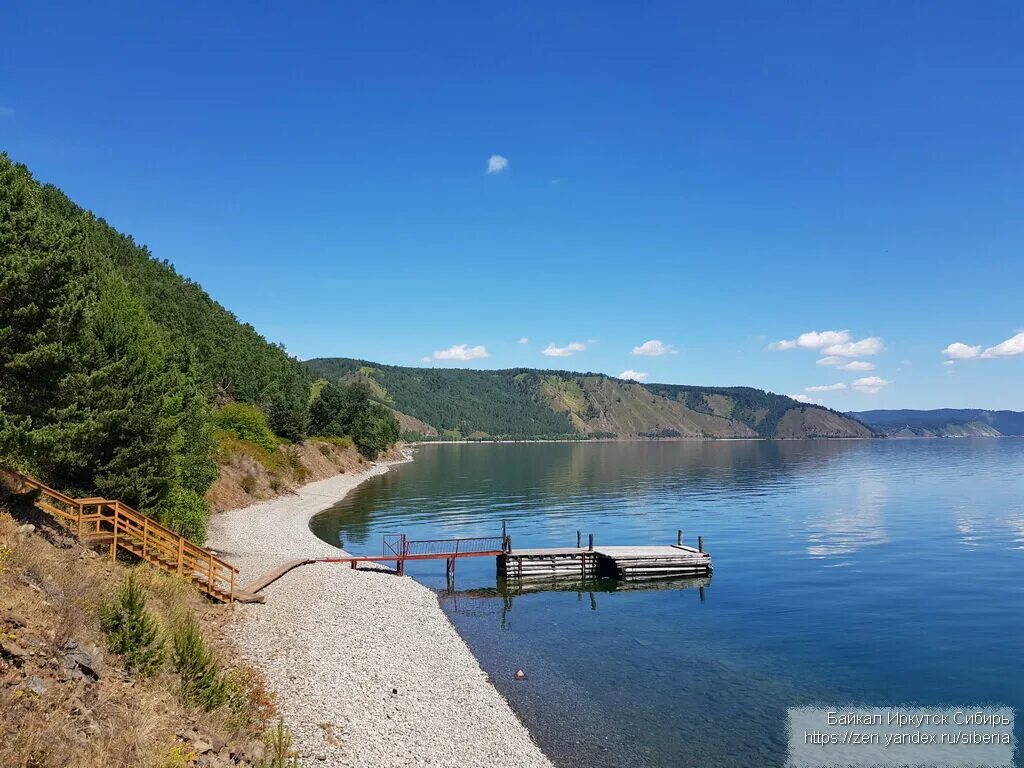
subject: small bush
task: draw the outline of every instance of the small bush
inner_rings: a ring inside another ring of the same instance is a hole
[[[284,724],[283,719],[279,719],[277,726],[270,732],[264,742],[266,749],[264,758],[258,763],[258,768],[300,768],[299,760],[292,748],[292,736]]]
[[[180,486],[173,489],[158,510],[158,518],[161,523],[184,536],[194,543],[201,545],[206,541],[206,523],[209,511],[209,506],[205,499],[192,490]]]
[[[185,744],[174,744],[164,753],[161,768],[189,768],[194,762],[198,756],[192,748]]]
[[[101,627],[106,636],[109,649],[122,657],[125,669],[130,673],[143,677],[151,676],[162,666],[165,656],[165,648],[155,620],[146,608],[145,590],[136,582],[134,573],[129,573],[114,599],[101,608]]]
[[[215,415],[215,422],[218,428],[231,433],[240,439],[249,441],[268,451],[275,451],[278,444],[278,440],[270,428],[266,416],[260,409],[253,405],[242,403],[233,403],[220,408]]]
[[[265,731],[276,710],[274,693],[267,688],[265,680],[253,667],[243,664],[229,670],[225,676],[228,693],[226,705],[229,712],[228,723],[231,728],[242,731],[260,733]]]
[[[180,677],[179,699],[187,706],[198,707],[206,711],[213,711],[225,703],[229,694],[229,687],[226,679],[221,673],[217,662],[204,640],[193,614],[189,611],[179,620],[173,636],[173,650],[172,659],[173,667]]]

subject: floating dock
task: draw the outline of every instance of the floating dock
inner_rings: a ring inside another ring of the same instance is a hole
[[[631,581],[670,578],[711,576],[713,568],[710,555],[703,550],[679,544],[664,546],[615,546],[521,549],[510,549],[497,556],[498,577],[508,580],[599,577]]]

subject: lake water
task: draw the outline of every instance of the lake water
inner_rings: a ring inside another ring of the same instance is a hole
[[[680,527],[691,544],[702,534],[714,561],[715,573],[706,589],[627,590],[601,582],[534,594],[510,595],[497,592],[493,558],[459,560],[454,592],[447,592],[443,560],[412,565],[408,572],[441,592],[441,604],[487,671],[549,755],[562,766],[772,767],[785,762],[786,707],[805,704],[930,705],[1001,704],[1024,708],[1024,440],[1016,439],[901,441],[679,442],[423,446],[414,461],[367,483],[312,523],[314,533],[355,553],[379,554],[383,533],[404,533],[415,539],[499,534],[505,519],[515,547],[575,545],[576,531],[593,532],[598,544],[672,544]],[[529,676],[520,683],[512,678],[519,667]]]

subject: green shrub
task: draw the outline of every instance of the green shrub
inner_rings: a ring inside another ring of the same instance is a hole
[[[122,657],[125,669],[130,673],[143,677],[151,676],[162,666],[165,656],[165,648],[154,617],[147,611],[144,589],[136,582],[134,574],[130,572],[119,589],[115,598],[101,608],[101,627],[106,636],[109,649]]]
[[[284,724],[283,719],[279,719],[277,726],[270,732],[264,742],[265,746],[265,756],[258,764],[258,768],[300,768],[299,760],[292,748],[292,736]]]
[[[279,441],[269,427],[267,416],[256,406],[243,403],[233,403],[220,408],[215,415],[215,422],[218,428],[231,433],[238,438],[252,442],[267,451],[275,451]]]
[[[390,410],[379,404],[372,403],[358,414],[353,423],[351,431],[352,438],[360,453],[372,460],[376,459],[379,454],[399,439],[399,423]]]
[[[194,543],[201,545],[206,541],[206,523],[209,511],[209,506],[205,499],[193,490],[179,486],[172,489],[167,498],[161,505],[158,511],[158,519],[164,525],[187,538]]]
[[[189,612],[181,617],[174,632],[172,660],[173,667],[180,677],[179,699],[187,706],[198,707],[206,711],[214,711],[226,702],[230,693],[228,681],[221,673],[219,666],[213,654],[206,644],[193,614]]]

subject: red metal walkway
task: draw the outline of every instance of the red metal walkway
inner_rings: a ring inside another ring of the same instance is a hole
[[[410,540],[403,534],[386,534],[384,539],[382,556],[345,556],[289,560],[245,587],[245,592],[254,595],[296,567],[313,563],[350,563],[355,570],[360,562],[395,562],[397,573],[404,576],[406,561],[431,560],[447,560],[446,569],[449,578],[453,578],[456,560],[460,558],[488,556],[496,557],[506,552],[511,541],[505,536],[426,540]]]

